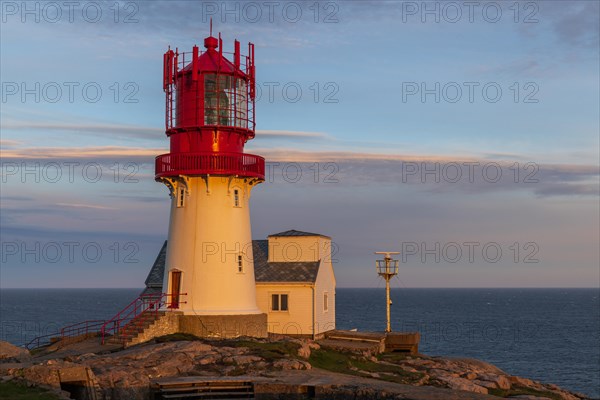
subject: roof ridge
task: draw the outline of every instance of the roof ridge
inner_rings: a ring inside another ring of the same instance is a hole
[[[271,237],[289,237],[308,236],[318,236],[331,239],[330,237],[322,234],[303,231],[300,231],[293,229],[285,231],[269,235],[268,234],[268,238]]]

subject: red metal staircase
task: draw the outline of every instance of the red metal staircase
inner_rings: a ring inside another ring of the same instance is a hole
[[[63,327],[60,331],[36,337],[23,346],[29,349],[43,347],[56,342],[71,338],[85,338],[94,335],[101,335],[102,344],[109,343],[126,345],[143,332],[165,314],[165,309],[178,309],[180,304],[187,303],[181,300],[185,293],[175,295],[163,293],[152,295],[141,295],[108,321],[102,320],[89,320]]]

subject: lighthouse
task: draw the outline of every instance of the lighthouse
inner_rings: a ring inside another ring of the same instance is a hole
[[[218,321],[230,327],[236,321],[266,326],[266,316],[257,306],[249,205],[252,189],[264,180],[265,163],[264,158],[244,152],[244,144],[255,137],[255,78],[254,45],[249,42],[246,55],[241,55],[240,42],[236,40],[232,54],[224,52],[221,36],[213,38],[212,34],[204,40],[204,50],[195,45],[190,53],[170,49],[164,54],[163,87],[166,94],[166,135],[170,142],[170,152],[157,156],[155,166],[155,179],[167,186],[171,197],[170,218],[163,285],[163,291],[168,298],[163,307],[166,312],[172,311],[180,315]]]

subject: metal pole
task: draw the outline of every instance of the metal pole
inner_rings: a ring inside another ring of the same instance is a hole
[[[387,327],[386,332],[391,332],[391,322],[390,301],[390,294],[389,275],[386,275],[386,286],[387,314]]]

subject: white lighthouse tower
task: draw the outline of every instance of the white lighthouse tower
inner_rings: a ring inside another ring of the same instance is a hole
[[[254,186],[264,181],[264,157],[244,153],[244,144],[255,136],[254,107],[254,45],[249,43],[247,57],[240,54],[240,43],[236,40],[231,62],[224,54],[222,40],[211,35],[204,40],[205,49],[201,52],[195,45],[191,54],[170,50],[164,54],[164,89],[166,93],[166,134],[170,140],[170,153],[156,157],[156,179],[169,187],[171,199],[170,219],[163,289],[169,299],[165,304],[165,309],[186,316],[198,316],[209,320],[212,315],[227,324],[234,320],[266,325],[266,315],[257,307],[249,209],[249,203]]]

